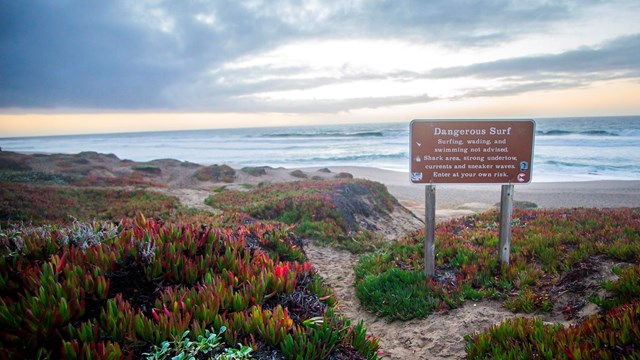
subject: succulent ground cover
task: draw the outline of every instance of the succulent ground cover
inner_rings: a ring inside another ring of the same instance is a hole
[[[140,214],[135,220],[125,219],[116,224],[75,222],[70,225],[2,228],[0,238],[0,358],[116,359],[121,358],[240,358],[249,354],[255,358],[314,359],[371,359],[377,356],[378,341],[367,336],[362,324],[353,325],[347,320],[333,313],[334,299],[309,262],[285,260],[304,257],[287,225],[258,223],[240,215],[233,226],[215,226],[165,223],[146,219]],[[285,257],[278,256],[277,247],[288,247]],[[233,222],[228,217],[222,221]]]
[[[236,171],[232,168],[227,165],[213,165],[200,168],[195,174],[196,178],[200,181],[206,181],[221,182],[230,183],[234,181],[236,175]]]
[[[10,223],[24,222],[33,224],[62,223],[68,223],[72,220],[71,216],[80,219],[95,220],[118,220],[123,217],[133,217],[139,211],[153,217],[167,218],[178,209],[178,200],[174,197],[143,190],[131,190],[108,188],[92,188],[0,182],[0,196],[3,200],[0,204],[0,224],[5,226]]]
[[[387,213],[392,212],[397,203],[383,184],[365,180],[338,179],[321,181],[311,180],[283,183],[269,184],[247,191],[224,190],[211,195],[205,202],[210,206],[227,211],[239,211],[261,220],[272,220],[295,226],[295,231],[298,236],[316,239],[321,243],[343,247],[356,252],[372,249],[374,244],[378,242],[375,233],[361,228],[357,220],[357,216],[371,216],[377,213]]]
[[[565,327],[560,324],[549,325],[537,318],[528,318],[520,317],[509,319],[481,333],[466,337],[467,343],[467,359],[513,359],[526,358],[537,359],[637,359],[640,355],[640,302],[636,301],[629,304],[618,307],[604,314],[592,315],[579,324]]]
[[[96,186],[134,186],[138,187],[161,186],[153,177],[149,178],[149,175],[159,175],[160,169],[156,165],[145,163],[134,163],[128,160],[120,160],[112,154],[107,155],[90,152],[85,152],[73,155],[61,154],[50,155],[38,154],[29,155],[3,151],[0,155],[0,182],[36,184],[41,185],[63,185],[87,187]],[[107,168],[103,162],[116,162],[126,166],[130,170],[125,173],[115,174],[105,172]]]
[[[424,231],[413,233],[384,249],[362,257],[356,267],[356,292],[364,307],[377,314],[392,319],[407,319],[425,316],[434,311],[458,307],[464,300],[497,299],[504,301],[505,306],[515,312],[542,313],[551,311],[559,290],[580,292],[570,287],[593,270],[592,261],[609,259],[618,264],[613,270],[620,278],[616,281],[604,281],[601,285],[609,294],[603,297],[592,296],[581,301],[567,304],[562,311],[568,320],[588,301],[601,305],[603,309],[613,309],[611,314],[585,319],[579,327],[557,331],[572,340],[589,339],[575,344],[583,356],[593,340],[595,347],[607,344],[621,347],[620,353],[613,350],[607,354],[633,354],[640,357],[640,337],[636,330],[640,316],[638,304],[634,303],[624,311],[616,308],[640,299],[640,209],[567,209],[563,210],[515,210],[512,222],[512,236],[510,266],[501,269],[497,255],[498,237],[497,212],[491,212],[452,221],[436,229],[436,277],[428,280],[422,273]],[[528,352],[531,346],[541,346],[550,341],[563,349],[564,340],[557,340],[552,327],[543,327],[540,320],[513,320],[494,328],[490,332],[470,337],[469,354],[482,358],[499,353],[517,355],[519,350],[544,357],[549,348],[543,352]],[[626,339],[621,342],[610,340],[604,343],[592,337],[601,330],[613,339]],[[507,351],[514,341],[508,339],[514,332],[519,334],[522,347]],[[522,330],[529,335],[523,337]]]

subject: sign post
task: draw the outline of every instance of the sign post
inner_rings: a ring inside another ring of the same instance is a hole
[[[501,198],[500,228],[499,239],[499,257],[501,265],[506,267],[509,263],[511,230],[511,221],[513,206],[513,201],[514,185],[502,185]]]
[[[435,211],[436,207],[435,194],[435,185],[427,185],[425,188],[425,230],[424,253],[424,263],[425,261],[424,271],[426,276],[431,277],[435,276]]]
[[[435,184],[502,184],[499,257],[502,265],[507,266],[509,262],[512,208],[514,184],[528,184],[531,180],[535,124],[534,120],[413,120],[410,125],[410,176],[412,184],[426,184],[425,195],[425,274],[433,277],[435,270],[435,251],[434,246],[435,224]]]

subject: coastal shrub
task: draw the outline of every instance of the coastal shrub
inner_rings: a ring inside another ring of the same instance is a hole
[[[308,175],[301,170],[295,170],[290,172],[290,175],[296,178],[305,179],[309,178],[308,177]]]
[[[538,359],[614,359],[618,358],[634,359],[640,357],[640,302],[637,301],[610,311],[604,315],[600,314],[591,316],[578,325],[566,328],[560,324],[548,325],[538,318],[517,318],[509,319],[482,332],[465,336],[467,359],[486,359],[490,358],[509,359],[527,358]]]
[[[62,185],[72,183],[78,180],[80,177],[75,176],[41,172],[39,171],[28,170],[24,171],[4,171],[0,172],[0,182],[28,183],[32,183],[54,185]]]
[[[267,174],[266,170],[271,168],[266,166],[265,166],[262,166],[258,167],[242,167],[240,171],[255,177],[263,176]]]
[[[227,165],[212,165],[203,167],[196,171],[195,176],[199,181],[205,181],[220,182],[231,183],[235,180],[236,174],[234,169]]]
[[[161,169],[156,165],[152,164],[140,163],[139,164],[135,164],[130,168],[133,170],[151,174],[157,175],[161,173]]]
[[[141,190],[105,189],[95,188],[78,188],[43,185],[10,183],[4,182],[0,184],[0,196],[3,200],[0,204],[0,224],[5,226],[10,223],[25,222],[34,224],[55,223],[68,223],[72,220],[70,216],[83,220],[117,220],[123,217],[132,217],[139,211],[143,211],[151,216],[165,218],[169,217],[178,206],[177,198],[153,192]]]
[[[505,300],[505,306],[514,311],[530,313],[550,311],[553,305],[552,291],[564,275],[595,257],[611,258],[616,261],[630,262],[637,265],[618,270],[621,281],[616,283],[605,283],[604,288],[616,295],[611,299],[593,299],[604,308],[628,303],[640,297],[637,266],[640,259],[640,210],[624,209],[566,209],[552,210],[516,209],[513,214],[510,262],[509,267],[501,268],[497,256],[498,238],[498,213],[494,211],[453,220],[436,228],[435,248],[436,272],[433,282],[441,285],[427,288],[431,297],[439,298],[444,307],[453,308],[465,299],[477,299],[479,294],[485,298]],[[424,229],[409,234],[372,254],[361,257],[355,267],[356,288],[361,287],[365,280],[369,283],[374,283],[374,278],[387,276],[387,272],[402,270],[423,271],[423,249]],[[412,316],[416,311],[409,302],[407,306],[388,312],[394,318],[400,319]],[[358,291],[357,295],[363,304],[372,303],[369,292]],[[582,276],[573,276],[574,281],[580,281]]]
[[[14,153],[0,152],[0,170],[5,171],[26,171],[31,170],[31,167],[26,164],[22,161],[12,158],[15,156]]]
[[[351,174],[346,172],[341,172],[337,174],[336,173],[335,178],[340,179],[352,179],[355,177]]]
[[[278,221],[295,226],[295,233],[302,237],[318,239],[321,243],[335,245],[347,244],[345,248],[363,248],[372,249],[378,238],[372,234],[361,232],[355,215],[370,216],[376,212],[392,212],[396,201],[388,192],[384,185],[366,180],[326,180],[324,181],[304,181],[259,185],[258,188],[247,191],[234,191],[230,190],[211,195],[205,200],[206,204],[218,209],[245,213],[257,219]]]
[[[228,227],[214,227],[192,224],[161,222],[138,215],[135,219],[124,219],[117,224],[75,222],[72,226],[54,225],[15,228],[0,233],[0,358],[95,358],[99,359],[144,358],[234,358],[265,354],[275,358],[296,359],[300,349],[308,359],[332,358],[338,354],[351,353],[356,358],[376,359],[378,342],[366,335],[361,323],[353,327],[348,320],[333,313],[334,299],[309,262],[283,260],[277,255],[271,257],[262,245],[275,242],[290,244],[289,232],[272,224],[238,222]]]

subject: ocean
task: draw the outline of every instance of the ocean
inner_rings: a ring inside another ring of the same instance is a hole
[[[49,153],[77,153],[83,151],[91,151],[116,154],[119,158],[141,161],[165,158],[171,158],[203,164],[227,164],[238,167],[266,165],[276,167],[368,166],[397,171],[407,172],[409,167],[409,121],[401,123],[227,129],[61,136],[12,138],[0,138],[0,147],[7,151]],[[640,180],[640,116],[619,117],[552,118],[536,119],[536,131],[532,182],[604,180]]]

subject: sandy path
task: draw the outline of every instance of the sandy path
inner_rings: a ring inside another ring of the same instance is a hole
[[[178,189],[174,188],[168,189],[163,189],[154,189],[153,190],[177,197],[182,205],[187,207],[194,208],[201,210],[210,211],[214,210],[209,206],[204,203],[205,199],[211,194],[209,190],[190,189],[186,188]]]
[[[319,247],[308,241],[304,247],[310,261],[324,278],[327,285],[331,287],[339,302],[338,310],[352,320],[353,324],[363,320],[369,333],[379,339],[381,343],[382,359],[463,359],[465,356],[463,336],[500,322],[506,318],[513,317],[512,313],[502,307],[501,303],[490,301],[475,303],[468,301],[462,307],[443,314],[434,314],[424,319],[403,322],[395,321],[390,323],[367,312],[362,308],[355,294],[353,267],[360,257],[348,252],[329,248]]]

